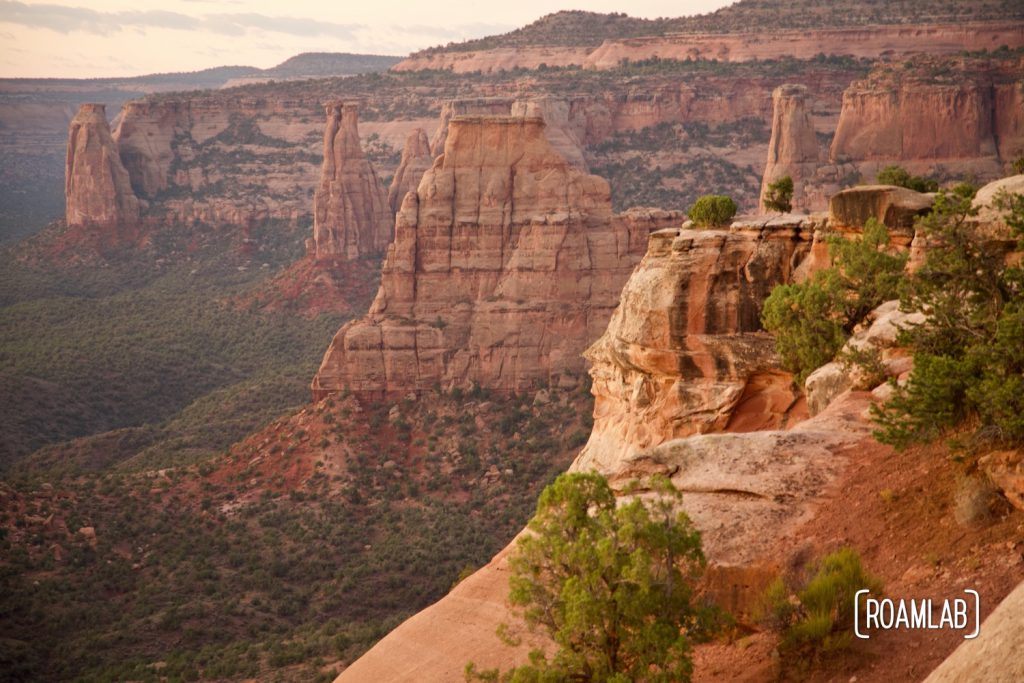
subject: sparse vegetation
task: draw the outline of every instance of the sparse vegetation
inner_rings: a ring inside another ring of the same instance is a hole
[[[893,185],[910,189],[920,192],[934,192],[938,190],[938,182],[933,179],[920,176],[913,176],[905,169],[897,165],[891,165],[884,168],[878,172],[876,179],[879,184]]]
[[[780,576],[769,586],[764,598],[763,622],[782,633],[780,648],[785,666],[790,669],[800,669],[815,661],[848,647],[852,639],[855,593],[862,589],[869,589],[877,598],[882,592],[881,582],[863,569],[859,554],[854,549],[846,547],[829,554],[812,566],[813,574],[805,578]]]

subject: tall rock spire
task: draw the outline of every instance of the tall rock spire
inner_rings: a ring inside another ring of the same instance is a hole
[[[314,235],[313,248],[316,258],[341,257],[350,260],[383,253],[391,239],[393,220],[383,185],[361,148],[358,132],[358,107],[355,103],[336,102],[326,105],[327,118],[324,139],[324,158],[319,186],[314,198]]]
[[[69,227],[86,227],[103,229],[115,239],[123,227],[137,225],[140,215],[139,201],[132,189],[128,173],[122,164],[116,143],[113,139],[103,104],[83,104],[71,122],[69,129],[65,175],[66,221]]]
[[[760,196],[763,200],[769,184],[787,175],[794,180],[793,208],[822,208],[826,197],[816,197],[808,186],[815,178],[816,172],[821,162],[821,152],[807,106],[808,94],[807,88],[802,85],[786,84],[776,88],[772,94],[773,108],[772,127],[767,160]]]
[[[393,213],[397,212],[406,193],[416,190],[423,175],[431,166],[433,162],[429,140],[423,128],[415,128],[408,136],[403,149],[400,164],[391,183],[388,193],[388,203]]]

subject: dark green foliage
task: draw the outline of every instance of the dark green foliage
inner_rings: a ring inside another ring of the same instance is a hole
[[[938,182],[933,179],[920,176],[912,176],[903,168],[897,165],[890,165],[879,171],[876,177],[877,183],[888,185],[893,185],[910,189],[920,192],[934,192],[938,190]]]
[[[688,210],[688,216],[697,226],[721,226],[727,224],[735,215],[738,209],[735,203],[729,196],[715,195],[706,195],[697,199],[695,203]]]
[[[308,400],[308,383],[328,340],[343,320],[340,316],[322,316],[314,320],[284,313],[265,314],[240,308],[230,298],[248,291],[293,258],[303,234],[274,225],[253,233],[261,246],[259,258],[273,267],[261,268],[222,244],[177,263],[154,263],[151,255],[138,255],[132,260],[111,260],[103,267],[34,268],[18,262],[10,253],[0,256],[0,425],[6,439],[0,442],[0,468],[49,443],[126,428],[145,430],[134,435],[131,449],[111,453],[112,440],[82,445],[81,452],[96,451],[77,462],[63,454],[37,453],[33,467],[111,465],[113,460],[148,450],[151,463],[173,464],[208,456],[251,432],[288,408]]]
[[[907,256],[888,254],[889,234],[884,225],[871,218],[865,226],[861,238],[850,241],[833,236],[829,241],[829,251],[835,265],[817,273],[807,282],[777,286],[766,300],[762,311],[762,321],[766,329],[776,335],[776,346],[785,368],[795,373],[795,380],[801,384],[813,370],[832,360],[842,347],[856,325],[872,310],[884,301],[895,298]]]
[[[638,499],[617,508],[614,494],[600,474],[563,474],[542,493],[535,516],[528,525],[533,534],[522,537],[511,560],[510,602],[521,609],[528,624],[542,628],[558,647],[550,659],[539,651],[532,654],[530,664],[499,676],[498,672],[477,672],[471,664],[467,668],[467,679],[518,681],[689,681],[692,668],[689,653],[691,639],[707,634],[710,613],[692,605],[692,585],[704,567],[699,535],[683,512],[677,512],[680,494],[666,478],[654,481],[658,502],[647,504]]]
[[[910,279],[902,302],[907,309],[923,311],[927,322],[904,333],[904,340],[914,352],[915,367],[906,386],[897,386],[891,399],[873,412],[880,427],[875,437],[900,448],[916,442],[930,441],[968,421],[988,437],[1013,444],[1024,442],[1024,271],[1020,265],[1006,266],[1005,245],[980,235],[969,218],[978,212],[972,208],[973,188],[964,185],[938,195],[933,212],[917,223],[930,240],[925,263]],[[1009,211],[1006,222],[1019,238],[1024,237],[1024,196],[1001,196],[996,202]]]
[[[1024,156],[1022,156],[1013,161],[1012,166],[1013,171],[1017,174],[1024,174]]]
[[[766,210],[784,213],[788,212],[792,210],[792,200],[794,189],[793,179],[787,175],[769,184],[767,188],[763,203]]]
[[[779,578],[770,585],[765,595],[765,620],[772,627],[782,631],[780,650],[785,662],[790,665],[803,661],[814,660],[847,647],[852,639],[855,594],[860,589],[870,589],[876,596],[881,594],[882,588],[880,581],[864,570],[858,552],[846,546],[826,556],[817,563],[813,576],[803,581]]]

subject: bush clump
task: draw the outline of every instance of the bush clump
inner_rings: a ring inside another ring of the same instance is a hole
[[[804,580],[786,579],[780,575],[770,586],[765,593],[761,619],[782,633],[782,640],[779,648],[785,662],[789,663],[813,661],[845,648],[851,643],[857,590],[868,589],[878,596],[882,590],[881,582],[863,569],[859,554],[852,548],[844,547],[822,558],[815,564],[813,575]]]
[[[713,227],[727,224],[737,214],[737,207],[735,203],[730,197],[721,195],[704,195],[696,200],[687,212],[690,219],[695,225]]]
[[[768,211],[774,211],[782,213],[788,212],[792,210],[792,202],[794,191],[794,184],[791,176],[786,175],[773,182],[768,185],[763,200],[763,206]]]
[[[913,176],[905,169],[897,165],[891,165],[884,168],[878,172],[876,179],[879,184],[899,186],[920,192],[934,192],[938,190],[938,182],[933,179],[921,176]]]
[[[836,265],[818,272],[808,282],[778,285],[765,301],[762,313],[762,322],[765,328],[776,336],[776,347],[785,368],[795,374],[795,380],[801,384],[811,372],[834,358],[857,325],[878,305],[896,297],[907,256],[887,253],[890,240],[887,228],[875,219],[869,219],[859,240],[847,240],[837,237],[829,238],[829,253]]]
[[[530,654],[531,663],[508,672],[478,670],[472,663],[465,668],[466,680],[501,681],[616,681],[683,682],[691,679],[690,641],[709,632],[718,613],[695,605],[692,587],[705,566],[700,537],[684,512],[677,512],[681,495],[664,476],[651,482],[659,497],[656,503],[646,503],[638,498],[620,507],[606,480],[598,474],[562,474],[542,494],[534,517],[529,524],[531,534],[522,536],[510,561],[510,603],[521,610],[528,625],[541,628],[558,647],[550,658],[539,650]],[[515,643],[506,627],[498,629],[500,638]]]
[[[903,308],[924,312],[925,322],[906,331],[900,340],[913,351],[915,364],[907,384],[894,386],[893,396],[881,407],[872,408],[879,427],[875,437],[898,448],[930,441],[965,424],[973,425],[975,435],[1012,446],[1024,443],[1024,267],[1007,264],[1005,245],[979,235],[977,225],[968,219],[978,212],[972,205],[974,189],[965,184],[938,194],[932,213],[918,220],[918,227],[927,235],[929,244],[924,265],[909,278],[902,299]],[[1024,195],[1000,195],[995,203],[1007,212],[1004,219],[1018,239],[1018,248],[1024,248]]]

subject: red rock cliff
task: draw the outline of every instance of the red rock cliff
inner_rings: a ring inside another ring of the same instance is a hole
[[[139,202],[132,190],[128,174],[122,163],[106,117],[105,108],[103,104],[83,104],[71,122],[69,129],[65,173],[66,221],[69,226],[105,228],[109,231],[117,231],[128,226],[135,226],[139,220]],[[118,233],[114,232],[110,236],[115,239]]]
[[[312,386],[317,397],[348,388],[360,395],[376,396],[474,383],[502,391],[525,390],[537,383],[568,381],[584,368],[580,351],[604,329],[625,280],[640,257],[649,228],[680,221],[679,214],[651,212],[612,217],[608,183],[573,166],[551,146],[539,117],[457,116],[450,120],[444,153],[423,178],[416,193],[407,194],[397,217],[395,239],[387,251],[380,289],[367,317],[344,325],[332,341]]]
[[[778,426],[795,405],[790,376],[779,368],[772,337],[760,329],[761,304],[776,284],[790,281],[800,262],[810,253],[814,229],[824,222],[823,217],[753,223],[726,230],[664,229],[651,235],[649,250],[623,289],[620,302],[605,332],[585,353],[592,363],[595,422],[591,437],[577,464],[579,468],[614,472],[616,463],[628,454],[677,438],[726,429],[764,429]],[[744,404],[743,416],[734,414]]]
[[[913,172],[925,172],[941,163],[949,171],[971,172],[983,177],[1000,176],[1005,163],[1024,148],[1024,109],[1020,106],[1024,65],[1020,60],[1000,62],[972,59],[943,60],[922,56],[911,61],[877,66],[866,79],[854,83],[844,92],[841,114],[830,152],[834,162],[852,161],[871,169],[889,163],[901,163]]]
[[[317,258],[336,256],[353,259],[382,253],[390,241],[393,217],[388,206],[387,195],[379,178],[363,152],[358,135],[358,106],[353,103],[333,103],[326,106],[327,123],[324,135],[324,157],[320,183],[314,199],[314,228],[313,249]]]

